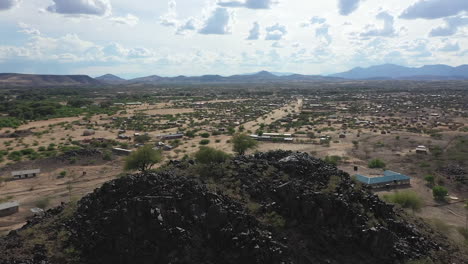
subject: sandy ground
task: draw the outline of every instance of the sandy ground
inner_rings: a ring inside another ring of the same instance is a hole
[[[0,234],[22,226],[27,218],[33,215],[29,209],[37,207],[36,203],[40,200],[46,198],[50,200],[48,208],[60,205],[61,202],[67,202],[72,198],[80,198],[106,182],[114,178],[122,172],[122,160],[119,158],[104,165],[88,166],[68,166],[46,173],[41,174],[36,178],[7,182],[0,186],[1,197],[11,197],[11,201],[18,201],[20,204],[20,212],[11,216],[0,218]],[[57,178],[61,171],[67,171],[67,177],[60,179]],[[87,175],[82,175],[84,170]],[[68,187],[71,186],[71,191]]]

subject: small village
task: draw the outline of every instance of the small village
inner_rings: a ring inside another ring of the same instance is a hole
[[[442,218],[453,226],[463,226],[462,205],[468,189],[467,149],[468,145],[468,98],[457,90],[409,91],[404,92],[382,89],[386,92],[365,89],[343,94],[319,89],[302,90],[266,89],[253,95],[246,89],[239,93],[225,88],[223,95],[214,96],[211,87],[197,89],[198,96],[180,96],[183,90],[173,91],[174,95],[161,97],[154,91],[145,97],[132,93],[118,92],[116,97],[102,90],[99,94],[92,93],[86,98],[89,102],[81,107],[82,112],[106,104],[106,114],[98,113],[31,121],[14,128],[0,129],[0,144],[3,148],[0,161],[0,233],[19,227],[29,218],[50,208],[80,197],[92,191],[103,183],[124,174],[123,165],[125,158],[140,147],[149,144],[162,151],[166,161],[188,159],[203,145],[232,153],[231,137],[237,133],[244,133],[260,143],[255,151],[286,150],[305,152],[338,166],[342,170],[347,172],[363,185],[373,189],[380,197],[399,190],[415,190],[422,195],[427,207],[417,214],[428,219]],[[446,204],[442,206],[434,202],[430,186],[443,184],[449,191]],[[430,183],[425,180],[429,174],[435,179]],[[68,98],[62,97],[65,105]],[[370,166],[375,161],[380,164]]]

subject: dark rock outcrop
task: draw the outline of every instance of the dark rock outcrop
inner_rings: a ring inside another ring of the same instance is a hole
[[[48,221],[55,227],[65,228],[67,235],[62,244],[67,253],[72,247],[82,263],[274,263],[404,263],[409,260],[428,258],[441,263],[462,263],[463,257],[447,240],[433,232],[428,226],[385,203],[351,179],[349,175],[336,168],[306,154],[280,151],[266,153],[236,157],[224,164],[198,165],[191,161],[185,162],[171,161],[167,168],[157,173],[144,173],[121,178],[107,183],[81,200],[70,218],[60,217],[64,210],[49,211],[43,219],[34,219],[22,229],[0,240],[0,259],[8,255],[8,260],[0,263],[66,263],[56,261],[51,250],[43,253],[40,243],[20,251],[26,238],[23,233]],[[55,239],[62,237],[50,234]],[[34,262],[37,258],[44,262]]]

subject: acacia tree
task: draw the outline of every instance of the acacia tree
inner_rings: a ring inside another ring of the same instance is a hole
[[[247,150],[256,148],[258,146],[258,142],[254,139],[245,134],[240,133],[235,135],[234,135],[232,139],[233,147],[233,151],[239,154],[240,155],[244,155]]]
[[[152,168],[156,164],[160,162],[163,158],[162,154],[160,150],[156,150],[150,145],[145,145],[132,153],[126,160],[125,165],[125,170],[138,170],[144,172]]]

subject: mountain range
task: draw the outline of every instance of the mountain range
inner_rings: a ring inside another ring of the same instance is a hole
[[[6,73],[0,73],[0,87],[23,87],[58,86],[73,86],[96,85],[101,85],[103,84],[99,81],[86,75],[44,75],[28,74]]]
[[[0,74],[0,87],[59,86],[79,86],[100,85],[104,84],[109,85],[127,85],[144,84],[148,85],[163,84],[189,84],[212,83],[251,83],[310,82],[339,82],[353,80],[414,80],[427,81],[450,80],[468,80],[468,65],[462,65],[457,67],[453,67],[446,65],[428,65],[417,68],[406,67],[392,64],[385,64],[364,68],[358,67],[348,71],[325,76],[319,75],[307,75],[288,73],[281,73],[262,71],[251,74],[242,74],[229,76],[213,75],[165,77],[154,75],[127,80],[111,74],[107,74],[93,79],[86,75],[45,75],[23,74],[8,73]]]
[[[314,75],[305,75],[289,73],[280,73],[263,71],[251,74],[236,75],[225,77],[218,75],[206,75],[195,77],[180,76],[174,77],[163,77],[155,75],[128,80],[126,83],[133,84],[141,83],[146,84],[169,83],[252,83],[275,82],[333,82],[351,80],[420,80],[425,81],[448,80],[468,80],[468,65],[462,65],[457,67],[453,67],[446,65],[428,65],[418,68],[414,68],[390,64],[382,64],[384,65],[373,66],[366,68],[357,67],[349,71],[333,74],[328,76]],[[97,79],[110,84],[114,83],[118,79],[121,84],[123,79],[116,76],[110,75],[105,75],[97,78]]]
[[[363,79],[398,79],[407,80],[405,79],[414,80],[443,80],[452,79],[457,80],[464,79],[468,79],[468,65],[462,65],[457,67],[453,67],[446,65],[438,64],[440,65],[427,65],[417,68],[406,67],[392,64],[385,64],[381,65],[373,66],[366,68],[358,67],[346,72],[334,74],[330,76],[348,79],[362,80]]]

